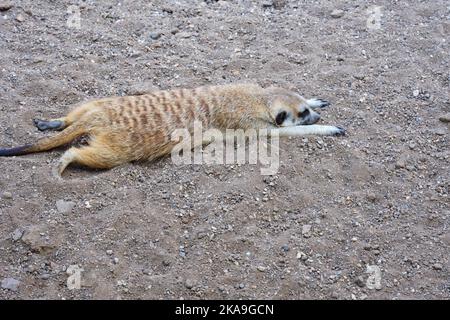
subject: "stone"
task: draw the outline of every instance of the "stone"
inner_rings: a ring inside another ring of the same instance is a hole
[[[439,117],[439,121],[446,123],[449,123],[450,121],[450,113],[448,113]]]
[[[2,198],[7,199],[12,199],[13,197],[12,193],[7,191],[6,191],[2,194]]]
[[[23,15],[22,14],[18,14],[16,17],[16,20],[19,22],[23,22],[25,19]]]
[[[433,269],[437,270],[441,270],[443,269],[443,265],[439,263],[435,263],[432,267],[433,267]]]
[[[432,133],[436,135],[442,136],[446,135],[447,129],[443,128],[436,128],[430,131],[432,132]]]
[[[414,97],[418,97],[420,93],[421,92],[417,89],[413,91],[413,95]]]
[[[7,2],[0,2],[0,11],[7,11],[13,7],[14,6],[11,2],[5,1]]]
[[[401,169],[406,167],[406,163],[405,159],[401,158],[395,163],[395,169]]]
[[[56,206],[59,213],[70,213],[76,205],[75,202],[62,200],[57,200],[56,202]]]
[[[6,278],[2,280],[1,285],[2,288],[5,289],[13,291],[17,291],[20,284],[20,281],[17,280],[13,278]]]
[[[21,238],[21,241],[30,247],[32,251],[43,253],[47,253],[51,251],[56,248],[56,241],[47,237],[42,236],[46,234],[47,229],[45,225],[37,225],[35,226],[31,226],[27,228]]]
[[[274,6],[274,2],[270,0],[266,0],[268,1],[263,1],[262,3],[262,7],[265,8],[269,8]]]
[[[344,14],[344,11],[339,9],[336,9],[332,11],[330,15],[332,16],[330,17],[337,19],[337,18],[341,18]]]
[[[361,288],[365,286],[365,282],[363,277],[362,276],[358,276],[355,280],[355,284],[360,287],[361,287]]]
[[[297,253],[296,258],[302,260],[302,261],[306,261],[308,259],[307,255],[303,252],[302,253],[301,251]]]
[[[265,272],[267,269],[267,268],[263,266],[259,266],[258,265],[257,270],[261,272]]]
[[[24,232],[22,229],[18,228],[14,230],[11,234],[11,238],[14,242],[20,240],[20,239],[22,236]]]
[[[311,237],[312,233],[311,231],[312,227],[311,225],[303,225],[302,228],[302,234],[304,238],[308,238]]]
[[[185,282],[185,287],[188,289],[192,289],[195,285],[195,281],[192,279],[186,279]]]
[[[373,203],[377,202],[379,199],[378,194],[377,194],[373,192],[369,192],[366,197],[367,197],[367,200]]]
[[[157,39],[161,38],[162,34],[161,32],[151,32],[153,33],[149,33],[151,34],[149,35],[152,40],[159,40]]]

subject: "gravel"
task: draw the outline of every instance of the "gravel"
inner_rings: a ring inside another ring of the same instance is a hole
[[[339,9],[335,9],[331,12],[330,16],[333,18],[340,18],[344,16],[344,11]]]
[[[50,172],[68,146],[50,152],[0,159],[0,269],[2,278],[12,277],[21,281],[17,291],[0,288],[0,299],[305,299],[449,299],[448,272],[450,245],[448,195],[449,151],[448,122],[439,120],[450,112],[449,83],[449,53],[447,0],[417,1],[412,6],[400,1],[379,0],[380,22],[370,23],[377,10],[363,0],[334,3],[327,1],[273,1],[266,8],[259,1],[128,1],[114,7],[109,0],[82,1],[80,28],[68,26],[68,7],[77,1],[40,1],[22,0],[0,14],[0,63],[0,147],[18,146],[55,133],[38,132],[31,119],[60,117],[79,102],[114,95],[141,94],[157,89],[255,81],[263,86],[278,85],[295,89],[300,95],[328,100],[332,106],[321,111],[321,124],[334,124],[347,129],[348,136],[280,138],[280,167],[275,176],[260,176],[260,165],[174,165],[169,157],[149,163],[131,163],[109,170],[92,170],[70,165],[62,180],[56,180]],[[381,285],[372,289],[354,283],[359,275],[367,281],[366,265],[380,266]],[[81,269],[82,290],[67,290],[65,269],[77,263]],[[55,204],[60,200],[77,204],[61,213]],[[199,283],[188,291],[183,280],[194,277]],[[14,242],[11,233],[23,228],[24,234]],[[342,18],[334,18],[330,15],[333,10],[343,10]],[[149,37],[152,32],[163,33],[156,41]],[[51,263],[58,265],[59,274],[51,269]],[[38,277],[45,274],[51,275],[45,282]],[[25,19],[22,23],[15,19],[20,13]],[[264,272],[257,270],[258,266],[269,268]],[[288,243],[289,251],[280,249]]]

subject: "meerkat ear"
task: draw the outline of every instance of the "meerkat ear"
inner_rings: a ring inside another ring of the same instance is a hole
[[[276,116],[275,121],[278,126],[280,126],[285,120],[287,116],[287,115],[286,111],[283,111],[279,112]]]

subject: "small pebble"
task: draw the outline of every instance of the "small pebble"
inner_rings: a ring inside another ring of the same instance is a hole
[[[43,280],[48,280],[50,277],[51,276],[47,273],[45,273],[39,276],[39,278]]]
[[[305,238],[307,238],[311,237],[312,234],[311,231],[312,226],[310,225],[303,225],[302,228],[302,236]]]
[[[262,2],[262,7],[265,8],[269,8],[274,6],[274,2],[270,0],[267,0]]]
[[[441,122],[448,123],[450,122],[450,113],[447,113],[447,114],[440,116],[439,119]]]
[[[18,14],[16,17],[16,20],[19,22],[23,22],[25,19],[23,15],[22,14]]]
[[[366,284],[364,278],[362,276],[358,276],[355,280],[355,284],[360,287],[363,288],[361,287],[365,287]]]
[[[184,246],[180,246],[179,251],[179,255],[184,258],[186,256],[186,252],[185,251]]]
[[[186,279],[185,282],[185,287],[188,289],[192,289],[195,285],[195,281],[191,279]]]
[[[2,280],[1,284],[1,288],[13,291],[17,291],[20,283],[21,282],[13,278],[6,278]]]
[[[341,18],[344,14],[344,11],[339,9],[336,9],[331,12],[331,17],[337,19],[337,18]]]
[[[378,199],[378,195],[376,193],[370,192],[369,192],[366,197],[367,197],[368,200],[373,203],[377,201]]]
[[[265,272],[267,269],[267,268],[263,266],[259,266],[258,265],[257,270],[261,272]]]
[[[443,269],[443,265],[439,263],[435,263],[433,266],[433,269],[437,270],[441,270]]]
[[[11,238],[13,241],[17,241],[20,240],[23,234],[24,230],[23,230],[19,228],[15,229],[11,234]]]
[[[160,32],[154,32],[150,33],[150,38],[153,40],[158,40],[162,35],[162,33]]]
[[[414,97],[418,97],[420,93],[420,91],[416,89],[416,90],[413,91],[413,95]]]
[[[303,252],[298,252],[296,258],[302,260],[302,261],[306,261],[308,259],[306,254]]]
[[[13,6],[14,5],[10,2],[4,2],[0,3],[0,11],[6,11],[12,8]]]
[[[5,191],[2,195],[3,198],[6,199],[12,199],[13,197],[12,193],[7,191]]]
[[[400,159],[396,162],[395,167],[397,169],[405,168],[406,166],[406,161],[404,159]]]
[[[57,200],[56,203],[56,207],[59,213],[70,213],[75,206],[75,202],[62,200]]]

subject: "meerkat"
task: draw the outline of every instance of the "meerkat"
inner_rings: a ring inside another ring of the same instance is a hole
[[[180,89],[157,91],[142,95],[106,98],[84,103],[75,108],[63,118],[48,120],[33,119],[35,125],[40,131],[53,130],[60,130],[56,135],[39,139],[36,143],[13,148],[0,149],[0,156],[16,156],[45,151],[70,143],[75,139],[85,135],[89,136],[88,145],[79,147],[71,147],[63,154],[54,171],[59,178],[69,164],[74,163],[92,168],[109,169],[127,162],[142,160],[151,160],[167,155],[178,142],[171,139],[171,133],[177,128],[187,128],[191,134],[195,122],[200,121],[204,129],[268,129],[277,130],[280,136],[327,135],[345,135],[345,130],[340,127],[314,124],[321,118],[315,110],[327,107],[330,103],[321,99],[306,99],[295,92],[277,87],[264,88],[255,84],[237,84],[233,85],[207,86],[190,89]]]

